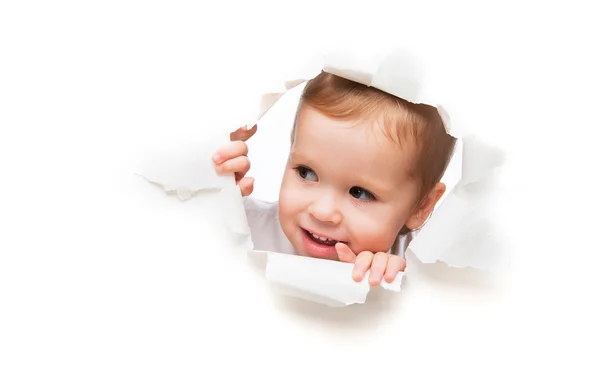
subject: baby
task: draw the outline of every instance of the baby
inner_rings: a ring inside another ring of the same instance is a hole
[[[353,279],[360,282],[370,269],[369,285],[378,286],[383,279],[391,283],[398,273],[405,269],[404,251],[412,237],[412,233],[423,225],[446,190],[446,186],[440,181],[453,154],[456,139],[448,135],[436,108],[422,104],[414,104],[379,90],[322,71],[318,76],[308,82],[302,93],[291,135],[291,145],[277,203],[269,203],[255,200],[248,197],[253,192],[254,180],[245,176],[250,168],[246,140],[256,132],[256,125],[251,132],[243,127],[231,134],[231,142],[220,148],[213,157],[217,173],[235,173],[237,182],[245,199],[246,210],[255,246],[298,255],[354,263]]]

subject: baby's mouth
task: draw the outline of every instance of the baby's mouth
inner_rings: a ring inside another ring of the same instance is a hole
[[[341,242],[347,244],[346,242],[342,241],[333,240],[328,238],[319,236],[305,229],[303,229],[303,230],[308,237],[313,241],[319,244],[325,245],[328,246],[335,246],[336,243]]]

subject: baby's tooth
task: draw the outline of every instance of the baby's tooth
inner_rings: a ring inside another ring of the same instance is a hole
[[[329,238],[322,237],[315,234],[309,231],[307,232],[314,238],[319,241],[325,243],[332,242],[336,242],[338,241],[327,239]]]
[[[313,233],[311,233],[313,237],[322,242],[327,242],[328,239],[323,237],[321,237]]]

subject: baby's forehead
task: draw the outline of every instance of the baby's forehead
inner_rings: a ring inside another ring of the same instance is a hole
[[[296,158],[300,157],[309,158],[311,162],[330,166],[346,173],[359,172],[367,176],[397,182],[406,178],[410,173],[414,159],[415,148],[408,139],[399,143],[385,133],[385,127],[382,122],[364,119],[360,120],[342,120],[331,118],[317,112],[308,112],[298,116],[296,132],[293,149]]]
[[[454,151],[456,139],[448,134],[437,107],[420,103],[413,103],[371,87],[326,73],[322,73],[307,84],[302,94],[296,118],[297,127],[292,134],[292,143],[296,137],[301,140],[302,146],[312,147],[329,146],[335,155],[350,154],[345,156],[358,164],[360,159],[371,161],[360,163],[362,166],[383,164],[421,183],[423,188],[428,188],[441,178]],[[346,127],[355,126],[356,132],[340,131],[340,123]],[[323,145],[319,138],[331,139],[329,145]],[[336,147],[345,146],[342,150],[332,150]]]
[[[338,118],[324,114],[308,105],[299,109],[294,128],[294,133],[299,132],[301,138],[310,138],[326,136],[332,142],[338,142],[353,145],[357,151],[370,146],[382,151],[397,153],[401,156],[416,152],[418,147],[416,139],[409,126],[397,122],[383,115],[367,115],[360,117]]]

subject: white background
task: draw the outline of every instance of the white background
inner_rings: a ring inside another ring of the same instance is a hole
[[[597,169],[598,88],[597,22],[593,8],[571,0],[561,7],[533,1],[491,5],[449,2],[274,2],[166,2],[150,1],[56,2],[3,1],[0,8],[0,372],[189,372],[255,368],[264,371],[425,371],[445,369],[479,372],[526,368],[597,372],[598,308]],[[154,147],[210,137],[240,122],[242,108],[264,79],[278,81],[296,64],[334,44],[379,46],[400,45],[419,51],[437,71],[441,93],[461,123],[476,123],[484,135],[504,145],[510,154],[503,185],[508,195],[502,209],[515,259],[500,288],[488,284],[466,285],[457,274],[434,281],[416,273],[399,296],[373,298],[364,306],[334,310],[278,298],[232,249],[236,244],[210,212],[218,203],[210,193],[183,204],[133,175],[137,165]]]

